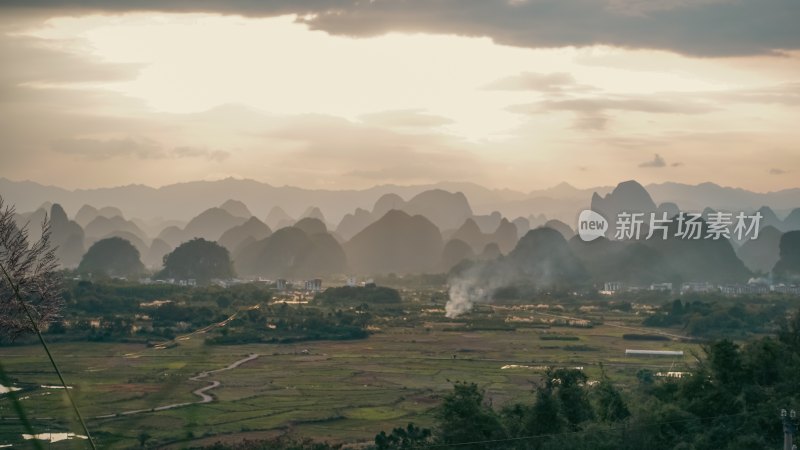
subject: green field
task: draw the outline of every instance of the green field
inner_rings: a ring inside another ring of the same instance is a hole
[[[640,317],[620,312],[605,315],[605,324],[591,328],[518,326],[515,330],[461,330],[462,324],[436,316],[415,326],[385,326],[364,340],[222,346],[205,345],[198,337],[180,341],[176,348],[157,349],[138,344],[100,343],[61,343],[51,346],[96,439],[103,448],[139,448],[138,435],[147,431],[150,445],[177,448],[243,438],[265,438],[285,433],[322,440],[351,443],[371,441],[376,433],[412,422],[430,426],[433,408],[456,381],[473,381],[486,390],[487,398],[495,406],[532,397],[531,390],[543,372],[542,366],[583,367],[591,380],[599,377],[601,362],[607,374],[622,386],[633,385],[636,372],[644,367],[656,370],[682,370],[691,365],[699,346],[681,341],[624,341],[621,334],[635,332],[625,326],[639,327]],[[0,359],[9,376],[26,389],[18,393],[37,433],[79,430],[63,397],[63,391],[41,387],[58,384],[40,346],[16,346],[0,348]],[[23,428],[6,396],[0,398],[0,442],[14,443],[14,448],[32,448],[19,440]],[[684,358],[626,358],[624,348],[685,350]],[[215,400],[156,412],[150,409],[172,404],[197,402],[201,398],[191,392],[216,380],[222,385],[208,392]],[[200,372],[221,369],[253,353],[260,356],[230,370],[214,373],[199,381],[188,380]],[[84,448],[85,440],[55,442],[50,448]],[[492,318],[536,314],[502,309],[491,311]],[[137,410],[146,410],[129,416],[121,413]],[[553,335],[568,337],[562,340],[552,339]]]

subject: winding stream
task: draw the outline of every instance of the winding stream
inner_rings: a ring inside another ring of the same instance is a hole
[[[149,412],[161,411],[183,407],[196,404],[204,404],[214,401],[214,397],[207,392],[220,386],[222,382],[215,380],[210,380],[210,384],[192,391],[192,393],[200,398],[200,400],[193,402],[176,403],[147,409],[134,410],[98,416],[94,418],[101,419],[132,415]],[[188,379],[191,381],[200,381],[208,377],[212,374],[234,369],[247,362],[254,360],[261,355],[256,354],[252,354],[242,359],[238,360],[223,368],[208,371],[204,371]]]

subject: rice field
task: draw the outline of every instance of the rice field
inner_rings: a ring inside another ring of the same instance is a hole
[[[494,406],[532,398],[531,391],[546,366],[582,367],[591,379],[599,376],[601,362],[607,374],[624,386],[634,383],[636,371],[644,367],[657,371],[680,371],[693,363],[692,353],[700,351],[696,344],[674,341],[623,341],[622,334],[632,332],[620,323],[637,321],[622,314],[595,328],[552,327],[548,329],[519,327],[515,330],[491,330],[453,331],[453,324],[438,319],[412,326],[383,327],[365,340],[223,346],[210,346],[197,339],[184,340],[174,348],[146,348],[142,345],[111,343],[64,343],[51,346],[96,441],[104,448],[140,448],[139,436],[146,431],[148,445],[173,448],[246,438],[264,438],[286,433],[333,442],[370,442],[376,433],[409,423],[431,426],[435,407],[456,380],[479,383]],[[16,389],[25,413],[36,433],[80,433],[62,391],[53,387],[59,383],[39,346],[0,347],[0,361]],[[17,448],[34,448],[21,437],[25,431],[6,394],[0,394],[0,444]],[[684,358],[626,358],[625,348],[684,350]],[[51,448],[86,448],[86,442],[77,437],[47,444]],[[214,399],[206,403],[193,391],[218,383],[204,392]],[[240,365],[197,379],[199,373],[223,369],[240,360]],[[565,336],[563,340],[548,338],[554,335]]]

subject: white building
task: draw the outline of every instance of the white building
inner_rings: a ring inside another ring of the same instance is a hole
[[[681,293],[694,292],[700,292],[702,293],[707,292],[711,292],[715,290],[715,286],[707,282],[687,282],[682,284],[681,289]]]
[[[683,356],[685,352],[681,351],[657,350],[647,350],[629,349],[625,349],[625,356]]]
[[[654,283],[650,285],[650,291],[656,291],[671,292],[673,289],[673,284],[671,283]]]

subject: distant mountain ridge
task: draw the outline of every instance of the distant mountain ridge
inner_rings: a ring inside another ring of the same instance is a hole
[[[614,187],[604,186],[582,189],[563,183],[551,188],[526,193],[505,189],[491,189],[472,183],[445,182],[428,185],[405,186],[382,185],[360,190],[317,190],[286,186],[280,187],[252,180],[227,179],[216,181],[198,181],[169,185],[158,188],[136,185],[105,188],[69,190],[28,181],[14,181],[0,177],[0,193],[8,203],[15,204],[18,212],[34,211],[46,202],[58,203],[73,216],[84,205],[112,205],[125,213],[125,217],[149,219],[158,217],[182,220],[188,220],[211,207],[235,198],[237,210],[243,205],[256,216],[263,217],[274,207],[281,207],[289,216],[300,217],[311,206],[317,205],[324,216],[330,223],[339,223],[343,217],[359,208],[370,210],[383,195],[393,194],[402,199],[409,199],[423,192],[437,189],[453,193],[462,192],[475,214],[489,214],[497,210],[507,218],[526,217],[532,213],[541,214],[570,223],[575,220],[575,211],[589,206],[593,192],[604,195],[610,192]],[[684,210],[701,210],[706,207],[725,210],[738,209],[754,210],[765,205],[784,215],[800,205],[800,187],[765,193],[760,193],[708,183],[693,185],[669,182],[644,186],[656,204],[672,202]],[[268,225],[274,229],[274,224],[267,221]]]
[[[563,209],[583,205],[602,213],[611,223],[618,212],[652,212],[673,217],[680,211],[702,211],[706,215],[727,209],[708,206],[700,208],[682,207],[680,199],[658,203],[648,189],[632,179],[590,194],[564,183],[550,189],[523,194],[485,190],[470,184],[457,185],[483,199],[501,199],[489,213],[476,213],[468,194],[438,188],[426,190],[406,198],[391,191],[375,198],[370,209],[350,206],[349,212],[335,225],[326,221],[326,203],[264,204],[262,198],[255,207],[227,192],[214,194],[215,186],[230,190],[230,185],[274,189],[282,195],[296,191],[315,201],[325,195],[340,203],[353,196],[374,196],[379,191],[309,191],[296,188],[277,188],[247,180],[224,180],[169,187],[181,191],[172,198],[206,202],[217,195],[225,198],[217,206],[212,205],[181,222],[162,217],[146,220],[130,216],[124,207],[132,200],[125,196],[123,205],[96,207],[83,202],[72,220],[57,199],[45,199],[35,211],[15,214],[17,225],[40,222],[49,212],[61,262],[67,267],[75,267],[86,250],[100,240],[118,236],[132,244],[147,267],[159,267],[165,254],[194,238],[201,238],[224,246],[245,275],[290,276],[355,272],[360,274],[423,273],[460,267],[464,260],[487,261],[504,257],[525,266],[536,264],[514,251],[527,242],[546,247],[544,235],[561,242],[550,250],[562,253],[573,252],[597,282],[606,278],[647,282],[668,280],[729,281],[745,279],[755,273],[769,273],[778,260],[781,235],[800,228],[800,207],[777,214],[771,206],[737,207],[726,211],[757,211],[762,217],[763,239],[685,242],[675,239],[624,243],[601,240],[591,246],[574,238],[573,219],[548,218],[544,211],[526,208],[545,200]],[[758,194],[706,184],[696,186],[698,196],[714,196],[721,202],[728,202],[740,195],[757,202],[772,194]],[[508,200],[517,207],[524,207],[515,218],[504,211]],[[693,188],[672,183],[661,187],[691,193]],[[783,198],[785,206],[795,199],[784,191],[773,194]],[[0,184],[31,187],[32,183],[15,183],[0,178]],[[265,221],[261,221],[252,211],[269,210]],[[531,254],[541,254],[536,248],[530,246]],[[606,236],[614,236],[613,224]],[[561,200],[544,195],[563,196]]]

